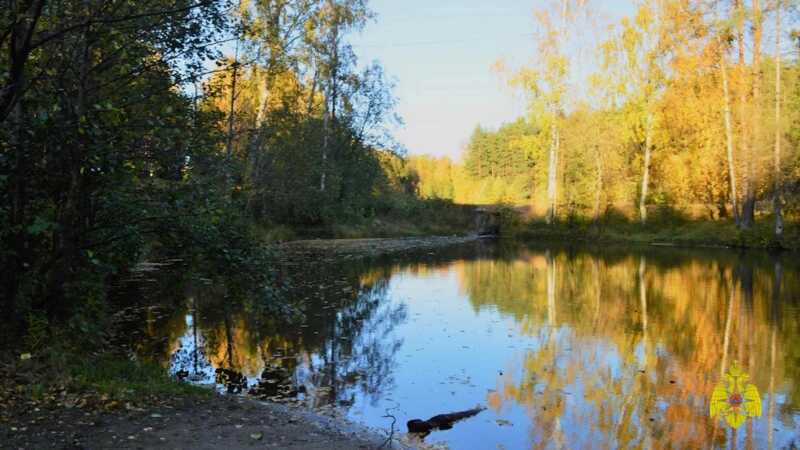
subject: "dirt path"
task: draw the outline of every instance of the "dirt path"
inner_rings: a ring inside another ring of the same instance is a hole
[[[268,448],[321,450],[325,449],[338,450],[377,449],[386,441],[385,436],[336,420],[306,412],[244,398],[214,395],[207,398],[190,398],[176,399],[171,405],[142,410],[125,410],[109,412],[86,411],[79,408],[49,410],[45,408],[31,409],[16,415],[10,422],[0,422],[0,448],[5,449],[208,449],[245,449]],[[396,441],[392,448],[400,448]]]

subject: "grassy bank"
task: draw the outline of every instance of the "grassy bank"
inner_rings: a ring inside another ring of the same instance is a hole
[[[127,409],[150,406],[181,397],[207,397],[213,393],[210,389],[179,382],[168,374],[165,368],[149,362],[133,361],[120,357],[107,356],[89,357],[71,352],[47,351],[39,355],[21,354],[6,354],[0,364],[0,374],[3,380],[0,384],[0,401],[9,411],[26,406],[57,408],[83,408],[109,410],[122,408]]]
[[[458,205],[449,201],[432,199],[426,200],[404,197],[395,200],[390,208],[385,208],[370,214],[345,215],[338,220],[320,224],[278,224],[266,222],[253,224],[253,233],[260,242],[272,243],[308,239],[353,239],[465,235],[474,232],[474,207],[470,205]]]
[[[385,437],[364,428],[354,428],[345,422],[285,407],[266,405],[259,401],[235,396],[213,395],[214,390],[180,384],[170,378],[162,368],[149,364],[115,358],[97,358],[89,360],[67,362],[60,374],[53,370],[60,362],[48,359],[45,355],[34,356],[13,362],[0,358],[0,431],[0,447],[27,449],[59,448],[68,449],[98,448],[107,449],[127,448],[148,449],[175,448],[209,449],[213,448],[242,449],[267,446],[301,450],[342,450],[360,448],[378,448]]]
[[[70,364],[69,369],[73,386],[86,391],[93,391],[117,399],[124,399],[182,395],[196,395],[205,396],[211,393],[210,389],[181,382],[170,376],[165,368],[150,362],[140,362],[117,358],[106,357],[88,361],[82,361]]]
[[[512,223],[507,226],[505,236],[527,240],[582,241],[598,243],[627,243],[653,245],[670,245],[692,247],[721,247],[744,248],[780,248],[790,250],[800,250],[800,225],[794,221],[786,224],[783,239],[776,242],[773,232],[773,222],[768,218],[762,218],[751,230],[741,230],[731,221],[654,221],[644,225],[637,222],[619,221],[597,224],[588,221],[558,222],[549,226],[542,222],[520,223]]]

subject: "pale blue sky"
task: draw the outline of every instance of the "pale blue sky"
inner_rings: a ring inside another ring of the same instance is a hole
[[[526,112],[526,103],[523,97],[509,88],[490,67],[499,59],[504,59],[509,66],[516,67],[529,62],[535,57],[533,35],[535,25],[533,11],[544,0],[373,0],[369,3],[378,16],[361,34],[351,38],[361,63],[376,59],[382,62],[388,74],[397,81],[396,94],[399,98],[398,110],[406,125],[394,134],[412,155],[425,153],[456,158],[476,124],[495,126],[518,117]],[[618,16],[631,9],[631,0],[600,0],[593,2],[603,16]]]

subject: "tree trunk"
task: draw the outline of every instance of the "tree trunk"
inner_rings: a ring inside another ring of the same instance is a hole
[[[546,224],[553,224],[557,211],[557,175],[558,161],[559,139],[559,131],[555,122],[558,119],[554,117],[554,123],[551,130],[551,142],[549,155],[548,178],[547,195],[548,193],[548,206],[546,218]]]
[[[321,163],[322,167],[320,179],[320,191],[324,192],[326,189],[326,169],[329,150],[331,120],[335,126],[336,114],[336,108],[338,92],[338,51],[339,23],[338,10],[334,0],[329,0],[329,5],[332,10],[333,20],[333,29],[330,35],[329,42],[330,49],[332,52],[330,64],[330,78],[328,81],[328,98],[325,99],[326,103],[323,119],[323,143]]]
[[[737,89],[737,111],[740,134],[738,142],[740,163],[743,159],[746,165],[750,155],[749,144],[748,127],[745,109],[748,91],[747,86],[745,64],[745,46],[743,25],[743,21],[738,21],[736,28],[736,37],[738,54],[737,69],[738,78]],[[742,175],[743,192],[748,192],[751,181],[748,173],[745,169]],[[734,0],[734,8],[737,14],[744,15],[744,8],[741,0]],[[740,228],[744,228],[744,213],[741,203],[737,212]],[[737,197],[737,204],[741,199]]]
[[[15,157],[13,174],[9,188],[12,199],[12,207],[8,225],[10,230],[15,230],[9,237],[8,248],[13,249],[13,253],[2,260],[9,265],[3,271],[4,288],[5,294],[3,298],[5,303],[4,308],[0,310],[5,313],[4,317],[15,318],[16,300],[20,277],[24,271],[24,265],[26,258],[26,244],[27,240],[24,230],[24,224],[26,220],[27,198],[27,181],[29,176],[27,166],[27,158],[24,141],[25,135],[23,103],[21,99],[15,103],[10,116],[10,123],[9,144],[14,153]]]
[[[235,104],[238,69],[238,42],[237,44],[237,48],[232,67],[231,89],[229,103],[228,128],[226,147],[226,160],[229,162],[232,156],[234,135]]]
[[[781,141],[782,137],[781,128],[781,56],[780,52],[781,32],[781,0],[776,0],[776,47],[775,51],[776,65],[775,124],[774,163],[774,182],[773,203],[775,219],[775,226],[774,231],[776,239],[781,239],[783,235],[782,199],[781,194],[782,187],[781,176]]]
[[[640,220],[642,224],[646,223],[647,217],[646,201],[648,193],[649,183],[649,177],[651,158],[651,146],[653,122],[653,113],[649,111],[646,119],[645,130],[644,164],[641,188],[640,207]]]
[[[309,92],[308,102],[307,107],[307,115],[312,116],[314,109],[314,103],[318,81],[319,72],[317,68],[315,68],[311,86]]]
[[[19,11],[17,3],[11,2],[10,7],[14,25],[11,26],[8,45],[8,53],[7,82],[0,86],[0,122],[9,130],[8,143],[14,157],[14,168],[9,180],[8,193],[11,198],[11,213],[5,226],[14,231],[9,237],[6,248],[13,249],[13,253],[0,261],[8,266],[3,269],[3,304],[0,304],[0,312],[5,313],[4,317],[15,318],[17,292],[22,274],[29,259],[29,250],[24,225],[27,219],[26,212],[28,201],[28,187],[29,174],[26,144],[25,110],[22,97],[27,86],[26,67],[31,51],[31,41],[43,11],[45,1],[38,0],[29,4],[24,11]]]
[[[747,162],[748,182],[744,200],[742,222],[743,228],[750,229],[755,224],[755,203],[756,199],[755,188],[755,179],[757,168],[756,156],[759,152],[755,149],[760,141],[760,120],[761,116],[760,99],[760,90],[762,81],[761,60],[761,46],[763,31],[762,13],[759,0],[753,0],[752,5],[753,14],[752,27],[753,38],[752,63],[753,83],[752,88],[753,96],[752,103],[755,111],[751,114],[752,126],[751,144],[748,151]]]
[[[329,138],[329,116],[327,104],[327,99],[325,99],[325,109],[323,112],[323,140],[321,160],[320,192],[324,192],[326,189],[326,169],[328,152]]]
[[[90,24],[85,24],[82,30],[75,61],[78,74],[75,94],[67,100],[66,116],[65,120],[76,128],[76,141],[70,143],[69,153],[65,160],[62,175],[66,177],[66,187],[62,202],[57,209],[57,226],[54,232],[54,250],[51,256],[53,269],[47,274],[47,293],[40,301],[51,316],[68,308],[65,299],[65,288],[80,268],[80,242],[85,215],[84,175],[82,169],[87,157],[91,144],[90,139],[91,133],[81,132],[82,123],[88,121],[87,112],[90,101],[89,96],[93,90],[90,84],[90,69],[92,65],[92,30]],[[92,17],[91,4],[85,0],[83,10],[85,17]]]
[[[264,82],[264,90],[257,114],[255,126],[256,131],[255,137],[250,140],[247,149],[248,169],[248,177],[250,187],[257,186],[262,179],[262,153],[266,153],[263,149],[265,140],[267,136],[267,126],[266,122],[269,105],[268,106],[273,78],[272,79],[273,68],[268,66],[266,76]],[[255,217],[260,217],[263,212],[261,208],[256,206],[261,204],[258,189],[254,189],[250,194],[246,206],[248,211]]]
[[[227,193],[230,197],[233,187],[233,177],[231,171],[231,163],[233,148],[234,134],[235,105],[237,80],[239,65],[238,60],[239,42],[237,37],[235,48],[234,59],[232,69],[231,89],[229,105],[228,126],[226,149],[225,180]]]
[[[739,225],[739,215],[737,193],[735,167],[733,149],[733,136],[729,88],[725,58],[724,54],[724,50],[721,46],[720,51],[722,52],[720,61],[720,65],[723,85],[724,103],[724,115],[726,140],[727,160],[729,176],[730,193],[733,213],[734,222]]]
[[[32,51],[32,39],[37,29],[45,4],[45,0],[37,0],[28,4],[24,10],[20,11],[16,2],[5,2],[10,11],[5,17],[9,17],[12,24],[9,39],[8,65],[5,77],[7,81],[0,86],[0,123],[4,122],[13,114],[16,103],[20,101],[27,87],[27,81],[25,75],[25,69]]]
[[[558,193],[557,191],[560,141],[560,131],[558,127],[558,123],[560,110],[560,99],[551,103],[553,117],[552,118],[553,122],[551,130],[551,142],[549,155],[547,192],[548,196],[548,206],[546,216],[546,224],[553,224],[557,214]],[[561,8],[560,15],[561,23],[556,32],[558,36],[557,41],[559,44],[563,43],[566,35],[567,15],[567,0],[561,0]]]
[[[596,227],[599,225],[600,215],[600,205],[602,196],[603,182],[603,166],[602,155],[598,146],[595,147],[596,167],[596,187],[593,216],[593,221]]]

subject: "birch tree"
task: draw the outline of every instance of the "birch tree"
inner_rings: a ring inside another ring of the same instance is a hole
[[[638,4],[636,15],[632,18],[623,18],[617,32],[612,35],[607,45],[611,51],[606,52],[606,57],[611,59],[605,63],[614,72],[612,76],[617,78],[618,95],[626,101],[626,109],[625,120],[634,144],[640,147],[642,152],[642,167],[639,198],[639,219],[644,224],[647,219],[646,203],[650,184],[650,172],[654,131],[657,124],[656,110],[657,98],[663,83],[662,57],[660,15],[662,11],[662,2],[658,0],[646,0]]]
[[[557,214],[558,201],[559,157],[560,152],[562,119],[565,114],[570,68],[569,43],[573,36],[571,28],[579,14],[585,10],[587,0],[561,0],[548,3],[546,7],[536,13],[536,19],[541,31],[537,37],[538,61],[534,67],[521,69],[512,82],[517,85],[523,87],[530,95],[531,100],[530,111],[535,121],[548,131],[547,203],[546,222],[552,225]]]
[[[747,149],[746,158],[746,175],[745,196],[742,209],[742,216],[741,227],[748,230],[753,227],[755,220],[756,187],[758,166],[758,157],[761,138],[761,90],[763,79],[763,73],[761,69],[761,57],[763,33],[763,13],[760,0],[752,0],[750,15],[752,35],[751,50],[752,57],[751,66],[751,97],[752,111],[750,115],[750,144]],[[743,8],[740,2],[739,8]],[[739,43],[743,46],[744,42]]]
[[[327,188],[327,166],[332,144],[333,132],[343,97],[342,90],[355,63],[355,56],[351,46],[344,39],[348,32],[360,30],[372,16],[372,12],[368,9],[366,0],[326,0],[313,19],[306,37],[310,50],[314,55],[313,60],[317,64],[324,92],[323,125],[323,140],[320,153],[321,167],[319,190],[324,193]]]
[[[720,21],[718,23],[722,29],[717,32],[716,37],[717,50],[719,54],[719,69],[722,83],[723,99],[723,107],[725,135],[726,153],[731,205],[733,218],[736,225],[740,224],[740,214],[738,202],[738,197],[735,156],[734,151],[734,125],[732,116],[730,80],[729,82],[727,55],[729,50],[728,46],[730,30],[728,24]]]
[[[733,126],[732,121],[730,93],[726,63],[726,59],[724,49],[720,48],[720,69],[723,89],[724,109],[724,118],[727,162],[732,210],[734,221],[738,225],[739,219],[738,196],[736,182],[736,175],[734,157]]]
[[[775,219],[774,230],[775,238],[780,239],[783,235],[782,199],[781,194],[782,187],[781,164],[781,141],[782,137],[781,120],[781,35],[782,0],[776,0],[775,9],[775,15],[776,19],[775,26],[776,39],[775,44],[775,115],[774,160],[774,172],[773,203]]]

